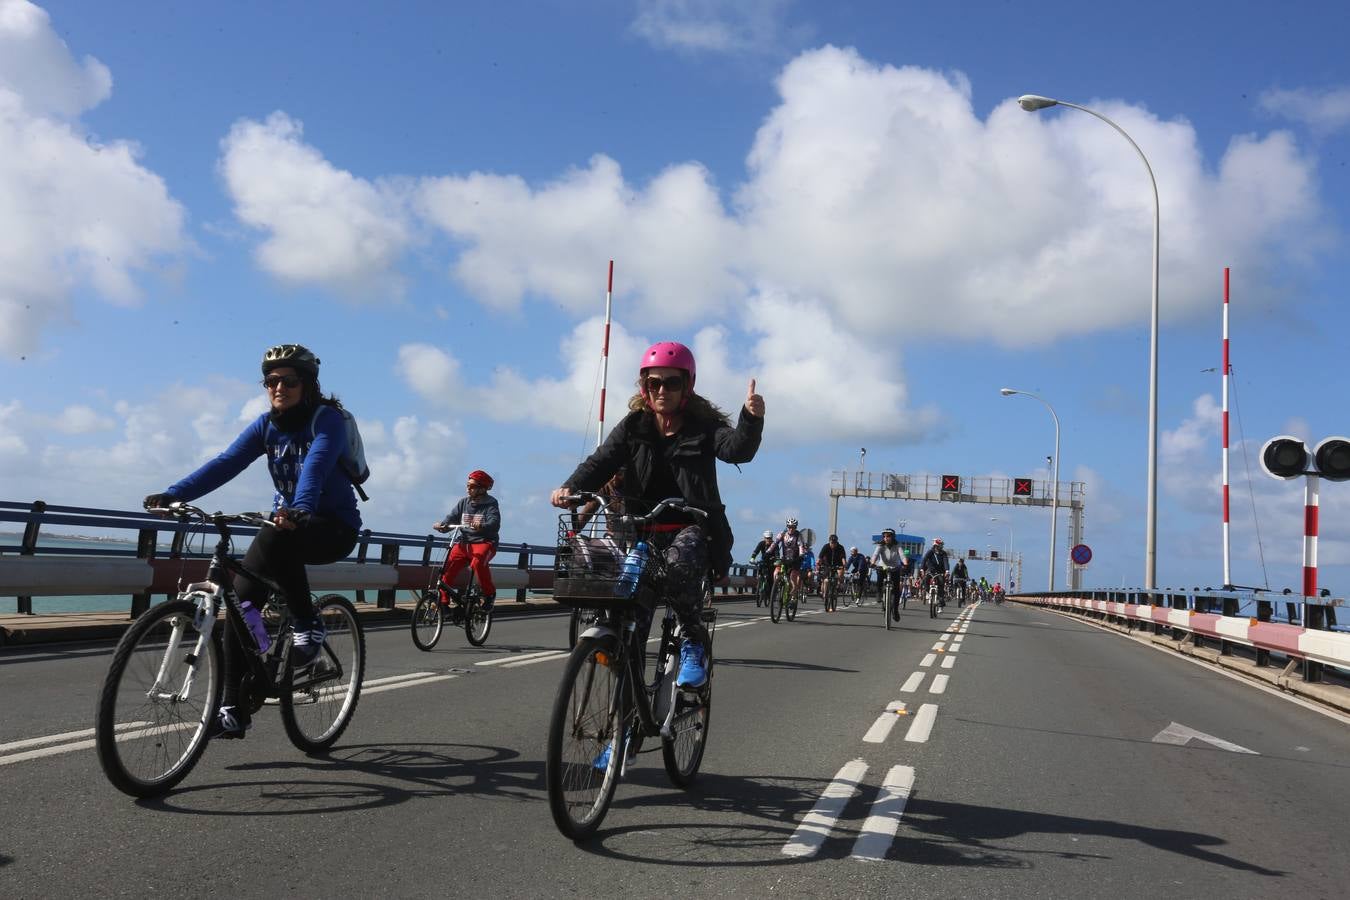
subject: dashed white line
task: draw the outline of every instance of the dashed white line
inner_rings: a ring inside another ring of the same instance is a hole
[[[874,743],[883,743],[893,728],[901,713],[905,708],[905,704],[901,701],[893,701],[882,715],[873,724],[863,738],[863,742]]]
[[[955,661],[955,656],[946,656],[941,663],[941,668],[948,669],[953,668]]]
[[[854,845],[851,858],[860,861],[882,861],[895,838],[909,795],[913,788],[915,776],[914,770],[911,766],[897,765],[888,772]]]
[[[917,743],[926,742],[930,735],[938,709],[937,704],[922,704],[905,736],[905,741]]]
[[[798,858],[814,856],[818,852],[846,805],[858,792],[860,782],[868,767],[867,762],[859,757],[841,768],[810,812],[806,815],[791,837],[781,850],[782,855]]]
[[[936,675],[933,680],[930,686],[930,693],[935,694],[941,694],[945,692],[949,678],[947,675]]]
[[[958,653],[961,649],[961,644],[954,644],[948,648],[947,652],[951,654]]]
[[[18,740],[0,745],[0,752],[12,751],[47,744],[92,737],[96,733],[93,728],[40,737]],[[120,731],[143,727],[152,724],[148,722],[130,722],[121,724],[115,726],[115,730]]]
[[[926,668],[931,666],[936,658],[936,653],[929,653],[924,656],[920,663],[920,667]]]
[[[901,688],[901,692],[911,693],[917,690],[927,673],[916,671],[910,675]]]
[[[362,695],[369,695],[402,688],[427,684],[450,680],[458,676],[447,674],[445,675],[434,675],[424,678],[400,680],[396,682],[370,686],[362,685]]]
[[[945,645],[941,642],[933,644],[932,650],[936,652],[941,652],[945,649]]]
[[[570,656],[570,651],[562,651],[540,656],[535,656],[529,659],[520,659],[502,664],[501,668],[511,668],[532,665],[536,663],[548,662],[560,660]]]

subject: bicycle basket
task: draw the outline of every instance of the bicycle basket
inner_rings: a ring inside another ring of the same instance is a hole
[[[622,567],[629,543],[616,536],[619,524],[615,516],[612,529],[606,515],[603,511],[581,523],[573,513],[559,516],[558,540],[554,576],[554,600],[562,605],[592,608],[611,608],[645,601],[650,591],[641,588],[635,592],[631,585],[621,584]],[[647,582],[652,564],[650,560],[642,581]]]

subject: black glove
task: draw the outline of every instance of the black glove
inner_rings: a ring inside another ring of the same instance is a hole
[[[311,514],[308,510],[289,508],[282,508],[276,511],[285,514],[285,518],[289,521],[297,528],[303,528],[310,522]]]
[[[167,508],[172,502],[177,502],[178,498],[168,493],[156,493],[145,496],[143,503],[143,508],[147,510],[154,509]]]

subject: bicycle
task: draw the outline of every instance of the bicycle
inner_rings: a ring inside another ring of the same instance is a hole
[[[845,574],[847,594],[852,598],[852,606],[857,607],[861,605],[862,601],[862,579],[860,574],[855,571],[850,571]]]
[[[821,594],[825,610],[828,612],[837,611],[839,587],[838,583],[839,571],[833,567],[822,573],[821,586]]]
[[[926,586],[925,593],[929,611],[930,618],[936,618],[940,607],[942,605],[942,592],[937,578],[929,574],[926,578]]]
[[[562,604],[596,607],[598,620],[581,636],[566,663],[551,712],[546,751],[546,784],[552,818],[562,834],[578,842],[594,833],[608,811],[620,778],[646,738],[660,737],[664,768],[675,787],[688,787],[697,775],[706,745],[714,671],[712,646],[717,616],[710,604],[712,586],[711,573],[705,573],[699,616],[706,633],[705,657],[709,679],[697,690],[676,687],[683,628],[667,602],[655,654],[647,655],[647,638],[665,583],[664,560],[653,552],[631,595],[626,589],[623,559],[592,554],[584,563],[577,551],[575,536],[568,534],[561,516],[554,597]],[[622,516],[625,523],[643,527],[667,509],[706,518],[706,513],[674,497],[658,503],[648,516]],[[567,497],[569,503],[585,502],[595,496],[583,493]]]
[[[881,606],[886,630],[891,630],[893,626],[893,620],[898,620],[898,599],[893,581],[890,575],[891,566],[878,566],[880,582],[879,591],[881,598]]]
[[[486,641],[492,627],[492,613],[484,607],[482,592],[470,568],[468,585],[462,590],[451,588],[445,592],[451,603],[440,602],[441,587],[440,581],[445,555],[440,556],[441,565],[432,565],[428,585],[422,592],[414,609],[411,624],[412,641],[419,650],[430,651],[437,645],[446,624],[464,628],[468,642],[475,647],[482,646]],[[447,553],[454,542],[454,536],[446,539],[444,545]],[[455,534],[464,526],[455,524],[449,528]]]
[[[793,586],[788,566],[780,559],[776,564],[776,575],[770,601],[770,618],[773,623],[777,623],[785,614],[788,622],[795,621],[799,607],[799,594],[801,589]]]
[[[207,728],[217,717],[223,690],[221,636],[216,633],[220,610],[245,649],[259,647],[245,620],[231,577],[241,575],[264,584],[270,592],[266,609],[278,622],[267,650],[243,653],[246,670],[241,686],[240,703],[254,715],[268,699],[278,699],[285,732],[293,744],[308,755],[328,750],[348,727],[359,699],[365,663],[365,637],[352,602],[337,594],[325,594],[313,602],[327,634],[316,662],[298,670],[291,665],[292,623],[280,586],[231,557],[230,523],[276,527],[260,513],[210,513],[178,501],[166,508],[149,510],[215,526],[219,535],[204,581],[190,584],[171,601],[160,603],[141,615],[119,641],[98,697],[94,739],[101,767],[113,786],[139,799],[164,794],[189,774],[205,750]]]
[[[772,561],[768,560],[762,560],[757,564],[757,578],[755,599],[757,608],[769,605],[773,584],[772,574],[773,570]],[[751,565],[756,565],[752,560]]]

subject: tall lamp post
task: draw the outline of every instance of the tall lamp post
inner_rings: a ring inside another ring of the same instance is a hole
[[[1050,526],[1049,582],[1049,592],[1055,592],[1056,558],[1056,548],[1059,474],[1060,448],[1060,423],[1052,406],[1041,397],[1033,393],[1004,387],[999,390],[1003,396],[1023,395],[1030,397],[1042,403],[1051,414],[1055,428],[1055,442],[1052,475],[1052,506]]]
[[[1059,105],[1086,112],[1109,125],[1129,142],[1145,166],[1152,188],[1154,215],[1153,224],[1152,281],[1148,455],[1145,589],[1151,591],[1156,587],[1157,467],[1159,301],[1158,296],[1159,274],[1159,240],[1160,220],[1158,191],[1152,168],[1139,146],[1122,128],[1109,118],[1089,108],[1069,102],[1036,95],[1028,94],[1020,97],[1018,103],[1024,110],[1032,112]]]

